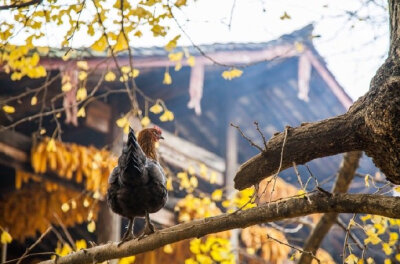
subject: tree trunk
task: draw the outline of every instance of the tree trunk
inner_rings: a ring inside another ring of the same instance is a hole
[[[400,184],[400,63],[399,59],[400,53],[400,28],[399,24],[400,20],[399,12],[400,8],[400,0],[390,0],[389,4],[391,35],[390,51],[385,62],[378,70],[371,82],[369,92],[354,103],[346,114],[333,118],[313,123],[308,123],[302,126],[294,128],[287,128],[287,135],[282,164],[282,169],[290,167],[292,163],[301,164],[317,158],[350,151],[365,151],[368,156],[372,157],[374,163],[386,176],[389,181],[396,184]],[[282,132],[270,139],[265,150],[249,160],[240,167],[235,178],[235,188],[243,189],[257,183],[264,178],[274,174],[278,170],[280,163],[280,156],[286,132]]]

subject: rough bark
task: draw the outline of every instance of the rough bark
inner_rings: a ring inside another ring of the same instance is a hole
[[[325,213],[321,218],[317,224],[308,238],[303,248],[304,251],[300,257],[299,264],[306,264],[310,263],[313,259],[311,255],[304,252],[311,252],[315,254],[322,242],[325,236],[329,231],[332,226],[336,221],[339,214],[337,213]],[[337,175],[335,184],[332,191],[334,193],[345,193],[348,189],[353,178],[362,154],[362,152],[351,152],[344,154],[344,156]]]
[[[79,251],[57,259],[57,261],[51,260],[42,262],[42,264],[49,264],[53,263],[64,264],[78,264],[102,262],[111,259],[124,257],[137,254],[155,249],[165,245],[186,239],[197,237],[201,237],[207,234],[238,228],[244,228],[256,224],[302,216],[315,213],[328,213],[332,212],[343,213],[364,213],[384,216],[394,218],[400,218],[400,198],[377,195],[343,194],[328,195],[324,193],[316,193],[309,196],[310,203],[306,198],[294,198],[283,201],[268,204],[232,214],[224,214],[214,217],[197,220],[167,228],[140,240],[129,241],[118,247],[116,243],[110,243]]]
[[[390,51],[387,59],[377,72],[371,82],[369,92],[354,103],[346,114],[336,117],[294,128],[288,130],[287,139],[284,150],[282,169],[290,167],[292,163],[303,164],[313,159],[350,151],[365,151],[373,160],[376,166],[384,172],[388,180],[396,184],[400,184],[400,59],[400,29],[399,25],[400,19],[400,0],[389,0],[391,35],[391,42]],[[252,158],[241,166],[235,177],[235,188],[244,189],[275,173],[280,166],[280,155],[285,135],[284,131],[270,139],[265,150]]]

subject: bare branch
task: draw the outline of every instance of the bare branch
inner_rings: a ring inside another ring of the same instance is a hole
[[[52,229],[51,225],[46,231],[42,234],[41,235],[29,248],[27,248],[23,255],[19,258],[16,264],[20,264],[23,259],[27,257],[27,255],[34,247],[40,243],[43,239]]]
[[[0,10],[5,10],[15,8],[21,8],[37,4],[39,4],[43,1],[41,0],[32,0],[27,2],[21,3],[16,3],[8,5],[2,6],[0,6]]]
[[[283,201],[272,203],[231,214],[222,214],[218,216],[204,219],[196,220],[190,222],[177,225],[157,232],[141,240],[134,240],[127,242],[119,247],[115,242],[102,245],[91,248],[84,251],[75,252],[66,256],[58,258],[57,264],[66,264],[102,262],[106,260],[124,257],[137,254],[158,248],[168,244],[186,239],[203,236],[209,234],[237,228],[244,228],[256,224],[274,221],[317,213],[363,213],[379,215],[393,218],[400,216],[400,198],[377,195],[345,194],[337,194],[331,197],[325,195],[320,193],[310,195],[311,205],[306,199],[298,198],[294,198]],[[43,261],[42,264],[46,264],[55,263],[54,260]]]
[[[265,151],[264,150],[252,140],[244,134],[240,127],[231,123],[230,125],[238,130],[244,139],[246,139],[250,144],[252,146],[256,148],[261,152]]]
[[[351,152],[345,153],[337,175],[335,185],[332,191],[334,193],[343,193],[347,191],[353,178],[362,154],[361,152]],[[303,250],[306,252],[311,252],[315,254],[322,242],[325,236],[329,231],[333,224],[337,221],[338,213],[329,213],[323,215],[317,224],[308,238],[304,246]],[[299,263],[306,264],[312,262],[312,257],[308,254],[303,253],[300,258]]]

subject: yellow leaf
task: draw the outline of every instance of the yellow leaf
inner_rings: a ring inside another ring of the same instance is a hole
[[[119,118],[116,122],[117,126],[122,128],[128,123],[128,119],[124,116],[125,117]]]
[[[95,230],[96,229],[96,225],[94,221],[91,221],[87,226],[87,230],[91,233],[93,233]]]
[[[72,88],[72,84],[69,82],[67,82],[62,85],[62,90],[63,92],[67,92],[71,90]]]
[[[39,133],[40,135],[44,135],[46,133],[46,129],[42,128]]]
[[[114,73],[111,71],[109,71],[105,76],[105,81],[110,82],[114,81],[116,77]]]
[[[86,99],[87,95],[87,91],[85,87],[82,87],[78,89],[76,95],[76,99],[77,101],[81,101],[85,99]]]
[[[169,52],[170,52],[176,48],[177,44],[177,42],[181,36],[182,35],[178,35],[176,36],[166,44],[165,49],[166,50]]]
[[[151,112],[155,114],[158,114],[162,112],[163,111],[163,107],[158,103],[154,104],[149,110]]]
[[[163,84],[170,85],[172,83],[172,79],[170,74],[168,74],[170,73],[166,71],[164,74]]]
[[[87,77],[87,72],[83,71],[80,71],[78,75],[78,79],[82,81],[86,79]]]
[[[382,249],[384,253],[388,256],[389,256],[393,253],[393,249],[391,247],[388,243],[382,243]]]
[[[86,108],[82,107],[78,110],[77,117],[85,117],[86,115],[85,109]]]
[[[6,231],[4,230],[1,235],[1,243],[4,244],[8,244],[12,242],[12,238],[10,234]]]
[[[175,71],[179,71],[182,67],[182,64],[179,62],[177,62],[174,69]]]
[[[36,105],[38,100],[36,96],[33,96],[31,99],[31,104],[32,106]]]
[[[125,135],[129,134],[129,130],[130,126],[129,127],[129,122],[126,124],[125,125],[123,129],[124,134],[127,134]]]
[[[373,259],[370,257],[367,259],[367,263],[370,264],[371,264],[375,263]],[[399,258],[399,260],[400,260],[400,259]]]
[[[289,15],[288,14],[285,10],[284,14],[280,17],[281,20],[290,19],[291,19],[291,16]]]
[[[134,69],[129,73],[129,77],[130,76],[134,78],[137,78],[135,77],[139,76],[140,71],[138,69]]]
[[[200,248],[201,240],[196,238],[196,239],[191,240],[190,243],[190,250],[193,254],[197,254],[196,255],[201,253]]]
[[[233,68],[233,69],[226,71],[225,70],[222,74],[222,77],[227,80],[232,80],[232,79],[240,77],[242,74],[244,72],[236,68]]]
[[[210,182],[211,184],[215,184],[217,180],[217,173],[214,171],[212,171],[210,175]]]
[[[65,212],[69,211],[70,207],[68,203],[63,203],[61,207],[62,211]]]
[[[78,239],[75,243],[77,251],[78,250],[85,249],[87,248],[87,244],[85,240],[83,239],[79,240]]]
[[[105,50],[106,49],[108,44],[107,43],[106,37],[104,35],[92,44],[91,48],[95,51],[101,52]]]
[[[159,120],[160,118],[160,121],[165,122],[174,120],[174,115],[171,111],[167,110],[160,116]]]
[[[368,220],[369,219],[371,219],[371,215],[368,214],[359,218],[364,222]]]
[[[389,259],[385,259],[384,262],[384,264],[392,264],[392,261]]]
[[[132,69],[128,66],[122,66],[121,68],[121,72],[125,74],[128,74],[131,70]]]
[[[304,198],[306,193],[306,192],[302,189],[298,191],[297,194],[299,198]]]
[[[347,264],[357,264],[358,260],[358,257],[353,254],[350,254],[350,255],[346,257],[345,262]]]
[[[127,50],[129,46],[128,45],[127,39],[126,39],[124,34],[122,33],[124,32],[120,32],[119,36],[118,34],[117,42],[114,47],[114,52],[118,52],[120,51]]]
[[[150,123],[151,122],[148,116],[146,116],[141,119],[141,124],[143,127],[147,127]]]
[[[184,54],[182,53],[184,52],[179,52],[175,53],[169,53],[169,55],[168,56],[170,61],[178,61],[182,60]]]
[[[399,193],[400,193],[400,186],[396,186],[398,187],[394,187],[394,190]]]
[[[255,249],[253,248],[246,248],[247,253],[251,255],[254,255],[255,253]]]
[[[77,204],[75,200],[73,200],[72,199],[71,204],[72,209],[76,209],[77,205]]]
[[[193,56],[189,56],[189,58],[187,60],[188,65],[192,67],[195,65],[195,57]]]
[[[187,169],[187,170],[190,175],[194,175],[196,172],[194,167],[190,165]]]
[[[193,175],[190,179],[190,183],[193,188],[197,188],[198,184],[198,179],[194,176]]]
[[[175,2],[175,6],[180,7],[186,5],[187,0],[178,0]]]
[[[389,237],[389,244],[391,245],[395,245],[399,237],[398,233],[392,232],[390,232]]]
[[[224,192],[220,189],[216,189],[211,195],[211,198],[215,201],[221,201],[223,193]]]
[[[173,247],[169,244],[167,245],[165,245],[163,249],[164,252],[168,254],[172,254],[173,252]]]
[[[131,256],[129,257],[121,258],[118,263],[119,264],[133,264],[135,260],[135,256]]]
[[[5,113],[11,114],[15,112],[15,108],[12,106],[6,105],[5,104],[2,108]]]
[[[400,261],[400,253],[395,255],[395,259],[398,261]]]
[[[55,152],[56,150],[56,146],[54,138],[51,138],[48,143],[46,149],[47,152]]]
[[[76,63],[78,67],[79,68],[83,70],[88,70],[89,68],[87,61],[77,61],[77,63]]]

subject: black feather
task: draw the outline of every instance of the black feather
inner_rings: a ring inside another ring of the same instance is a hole
[[[107,201],[111,209],[116,213],[131,219],[137,216],[145,216],[146,210],[149,214],[156,212],[164,206],[167,200],[166,178],[162,169],[158,162],[146,157],[136,138],[132,129],[130,129],[127,142],[123,149],[122,153],[118,160],[118,166],[112,172],[109,178],[109,186],[107,194]]]

